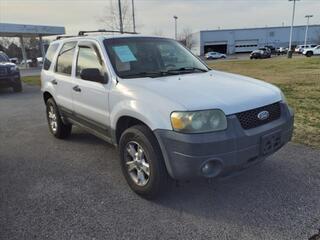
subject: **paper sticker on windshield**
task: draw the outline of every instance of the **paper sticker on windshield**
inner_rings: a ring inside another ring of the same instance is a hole
[[[125,63],[128,62],[137,61],[137,60],[132,52],[128,46],[124,45],[125,46],[114,46],[113,48],[115,52],[119,58],[121,62]]]

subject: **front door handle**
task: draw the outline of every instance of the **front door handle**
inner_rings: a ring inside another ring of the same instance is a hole
[[[77,85],[73,87],[73,90],[77,92],[81,92],[81,88]]]
[[[57,80],[53,79],[51,82],[53,85],[57,85],[58,84]]]

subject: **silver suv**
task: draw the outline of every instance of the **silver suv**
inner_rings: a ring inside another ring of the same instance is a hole
[[[130,187],[137,193],[149,198],[155,196],[162,191],[171,179],[187,179],[200,177],[213,178],[229,175],[259,162],[279,149],[291,139],[293,127],[293,112],[288,106],[281,90],[271,84],[241,76],[212,70],[179,43],[171,39],[134,35],[86,35],[82,31],[79,36],[60,39],[52,42],[48,50],[41,75],[43,96],[45,103],[49,129],[56,138],[65,138],[69,136],[73,125],[79,126],[93,134],[118,147],[123,173]]]

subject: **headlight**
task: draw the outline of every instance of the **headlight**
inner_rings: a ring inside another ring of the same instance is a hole
[[[16,66],[11,66],[10,69],[11,73],[12,72],[18,71],[18,67]]]
[[[220,110],[202,110],[204,111],[186,112],[173,112],[171,115],[171,123],[174,130],[179,132],[188,133],[200,133],[216,131],[225,130],[227,127],[227,122],[225,114]]]

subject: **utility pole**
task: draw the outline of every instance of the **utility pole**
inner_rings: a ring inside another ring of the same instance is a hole
[[[175,37],[176,41],[178,37],[177,34],[178,36],[177,31],[177,21],[178,17],[176,16],[172,17],[175,19]]]
[[[118,0],[119,10],[119,18],[120,22],[119,20],[120,26],[120,32],[123,33],[123,24],[122,15],[121,0]]]
[[[308,45],[307,44],[307,37],[308,33],[309,23],[310,18],[314,17],[312,16],[314,15],[306,15],[305,18],[307,18],[307,22],[305,36],[304,46]]]
[[[292,43],[293,27],[294,23],[295,11],[296,1],[300,1],[298,0],[289,0],[289,2],[293,1],[293,9],[292,20],[290,32],[289,46],[288,53],[288,58],[292,58]]]
[[[133,32],[136,32],[135,15],[135,13],[134,0],[132,0],[132,11],[133,25]]]

